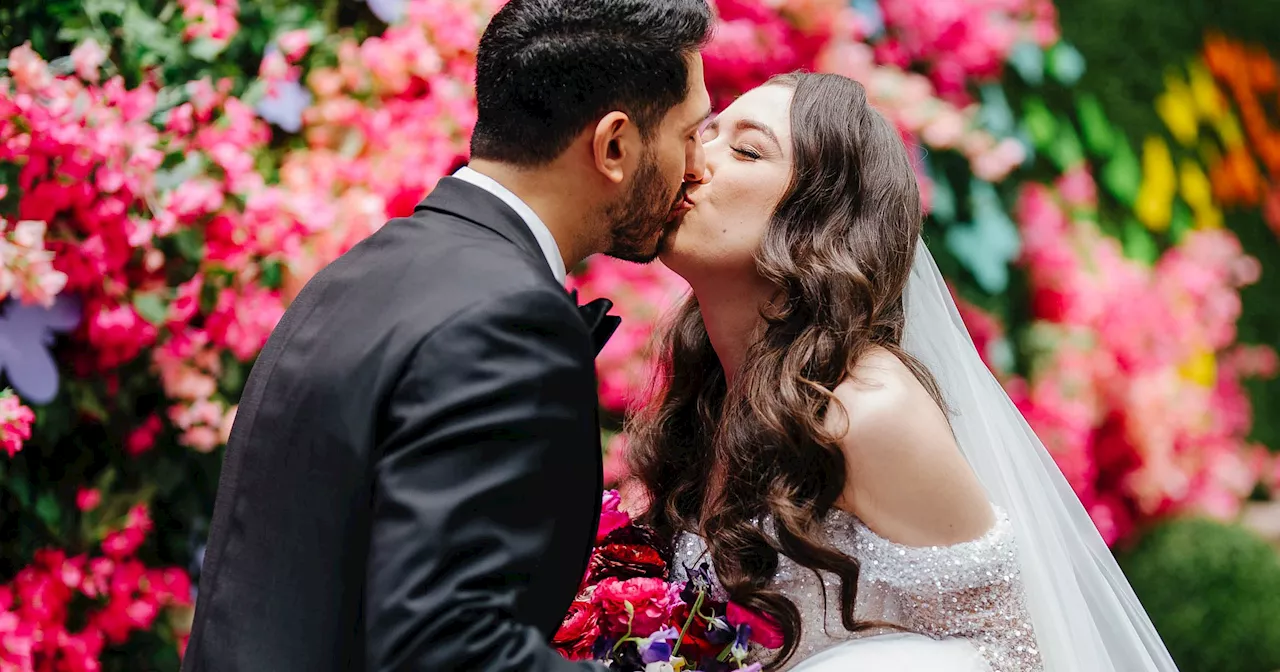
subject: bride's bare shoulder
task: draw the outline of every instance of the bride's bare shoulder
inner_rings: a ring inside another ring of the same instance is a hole
[[[927,388],[904,362],[887,350],[877,347],[863,356],[853,368],[848,378],[833,390],[836,401],[827,412],[826,428],[838,441],[847,463],[847,480],[840,506],[856,515],[881,536],[906,545],[941,545],[961,542],[983,535],[995,521],[985,492],[957,446],[946,415]]]
[[[950,440],[950,429],[944,414],[926,388],[903,361],[886,349],[877,347],[862,356],[842,383],[832,391],[838,403],[831,406],[826,419],[826,429],[837,436],[855,440],[861,437],[877,437],[884,433],[907,429],[903,423],[908,420],[919,430],[929,430],[944,442]],[[862,446],[868,442],[858,441],[855,445]],[[869,447],[878,446],[873,441]]]

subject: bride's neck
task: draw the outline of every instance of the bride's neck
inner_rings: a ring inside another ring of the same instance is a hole
[[[744,359],[749,348],[760,335],[764,325],[760,313],[765,294],[763,290],[744,290],[740,283],[693,287],[709,339],[725,373],[727,381],[732,382]]]

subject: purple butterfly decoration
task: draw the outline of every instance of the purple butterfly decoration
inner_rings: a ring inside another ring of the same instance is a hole
[[[296,80],[288,80],[275,83],[272,91],[257,104],[256,110],[260,117],[290,133],[297,133],[301,128],[303,111],[310,106],[312,99],[311,93]]]
[[[77,297],[64,294],[56,297],[53,306],[29,305],[10,299],[3,303],[3,311],[0,315],[0,366],[9,383],[28,404],[45,404],[55,399],[58,388],[58,367],[50,351],[56,332],[67,332],[77,327],[82,317],[81,304]]]
[[[406,9],[406,0],[366,0],[370,9],[379,19],[388,24],[395,24],[405,15]]]

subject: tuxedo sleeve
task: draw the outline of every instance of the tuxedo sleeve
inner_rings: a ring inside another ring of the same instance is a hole
[[[366,640],[369,671],[604,672],[604,666],[566,661],[548,646],[548,626],[562,617],[575,591],[591,540],[592,504],[599,501],[597,478],[582,476],[598,469],[592,459],[599,452],[594,366],[589,334],[571,301],[548,291],[528,290],[474,306],[437,329],[419,345],[388,402],[390,427],[375,465],[372,531],[366,597]],[[518,621],[533,612],[540,624]],[[548,593],[544,578],[552,575],[555,589]]]

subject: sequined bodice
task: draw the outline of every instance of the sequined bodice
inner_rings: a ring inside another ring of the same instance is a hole
[[[883,539],[852,515],[834,510],[826,522],[831,541],[861,564],[855,615],[859,620],[887,622],[933,638],[961,637],[970,640],[994,672],[1037,672],[1043,669],[1030,623],[1011,524],[1006,513],[998,508],[995,527],[976,540],[946,547],[908,547]],[[824,580],[784,556],[780,558],[774,586],[790,598],[801,612],[801,641],[790,665],[837,644],[882,630],[854,635],[844,630],[839,613],[839,580],[824,574]],[[673,579],[684,580],[684,568],[707,562],[705,542],[695,535],[686,534],[677,539]],[[824,610],[823,589],[830,608]]]

